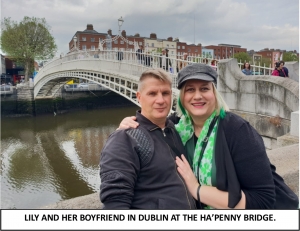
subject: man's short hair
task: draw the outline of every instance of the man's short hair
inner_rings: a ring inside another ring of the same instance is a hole
[[[172,85],[172,80],[169,74],[164,70],[160,68],[155,68],[157,69],[149,69],[143,72],[140,77],[139,79],[138,88],[137,90],[140,91],[142,86],[143,81],[147,78],[150,77],[155,78],[163,82],[169,83],[171,87]]]

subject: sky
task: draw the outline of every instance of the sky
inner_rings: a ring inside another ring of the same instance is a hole
[[[222,43],[238,45],[249,50],[258,51],[265,48],[270,48],[286,50],[299,50],[299,0],[179,0],[1,0],[1,19],[8,17],[15,21],[20,21],[26,16],[32,17],[45,18],[51,29],[51,33],[55,39],[58,49],[57,54],[68,52],[68,45],[76,31],[82,31],[86,29],[87,24],[92,24],[97,32],[104,33],[111,29],[113,34],[118,34],[118,19],[122,16],[124,20],[121,30],[126,30],[127,35],[138,33],[143,37],[149,37],[151,33],[156,33],[158,38],[163,39],[170,37],[177,38],[181,41],[189,44],[200,43],[204,46],[217,45]]]

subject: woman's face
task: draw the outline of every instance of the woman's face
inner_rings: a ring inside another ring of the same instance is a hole
[[[249,63],[245,63],[245,68],[248,69],[249,69]]]
[[[185,85],[183,89],[183,94],[182,103],[184,107],[192,117],[193,118],[197,117],[206,120],[212,114],[216,107],[216,100],[215,95],[213,89],[213,83],[211,82],[206,81],[202,80],[188,80]]]
[[[280,63],[280,69],[282,69],[284,65],[283,63]]]

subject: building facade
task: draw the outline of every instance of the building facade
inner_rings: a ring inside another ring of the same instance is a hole
[[[267,60],[271,63],[271,67],[273,68],[275,67],[275,63],[279,61],[280,61],[280,56],[281,58],[282,52],[278,49],[272,49],[266,48],[257,52],[255,53],[262,56],[261,57]]]
[[[103,45],[103,49],[123,50],[127,50],[134,51],[134,44],[129,44],[130,42],[134,43],[136,41],[139,46],[143,45],[145,51],[153,53],[161,53],[161,49],[169,49],[169,56],[182,56],[184,52],[191,56],[201,56],[202,50],[201,44],[196,45],[194,44],[188,44],[184,42],[179,42],[179,40],[172,37],[168,37],[167,39],[158,39],[156,33],[151,33],[149,37],[141,37],[138,33],[133,36],[127,35],[125,29],[121,33],[122,37],[128,41],[126,42],[121,37],[110,43],[106,41]],[[118,35],[113,35],[111,29],[108,30],[107,33],[100,33],[95,30],[94,29],[92,24],[87,24],[86,30],[82,31],[77,31],[72,38],[69,43],[69,51],[74,49],[85,50],[98,50],[99,46],[99,41],[101,42],[105,39],[109,38],[113,39]]]
[[[98,50],[99,46],[99,42],[101,42],[106,39],[110,38],[113,39],[113,38],[118,35],[113,35],[111,29],[108,30],[107,33],[100,33],[94,30],[93,25],[91,24],[87,24],[87,28],[83,31],[77,31],[69,43],[69,49],[70,51],[75,48],[79,49],[80,50]],[[127,43],[120,38],[119,38],[114,41],[110,43],[106,42],[102,45],[104,49],[125,50],[134,50],[134,44],[131,44]],[[133,36],[127,36],[125,31],[124,29],[121,33],[123,37],[129,41],[133,42],[137,42],[139,46],[144,44],[144,38],[139,35],[140,34],[136,34]],[[76,37],[75,41],[74,37]]]
[[[208,49],[205,47],[203,47],[202,50],[202,57],[209,58],[214,58],[215,57],[214,54],[214,49]]]
[[[201,56],[202,52],[202,45],[199,43],[198,45],[192,44],[188,44],[185,42],[180,42],[179,39],[175,39],[176,42],[177,40],[177,55],[178,57],[182,57],[183,54],[186,53],[189,55],[187,56]]]
[[[219,44],[216,46],[217,45],[213,45],[205,46],[206,49],[213,49],[214,51],[214,58],[217,59],[222,59],[233,58],[234,56],[234,54],[242,52],[247,52],[247,49],[245,48],[241,48],[241,46],[240,45],[224,44]]]

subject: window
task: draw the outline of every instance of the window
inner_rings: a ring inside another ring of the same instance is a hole
[[[124,41],[120,41],[120,44],[124,44]]]
[[[191,49],[188,49],[188,52],[191,52]]]
[[[174,45],[170,45],[172,46],[173,49],[174,47]]]
[[[178,51],[178,55],[181,55],[180,51],[179,53]]]
[[[169,44],[167,44],[167,47],[169,47]]]
[[[182,49],[185,49],[185,46],[182,46]]]
[[[180,49],[180,46],[178,46],[177,49]]]
[[[86,37],[82,37],[82,41],[86,41]]]
[[[147,48],[149,45],[149,43],[146,43]]]
[[[139,42],[139,45],[142,45],[143,43],[144,42]]]
[[[91,38],[91,42],[95,42],[95,38]]]
[[[153,46],[151,47],[154,47],[154,43],[150,44]]]
[[[174,54],[174,51],[171,51],[171,54]]]
[[[91,50],[95,50],[95,46],[93,44],[91,47]]]
[[[114,44],[118,44],[118,40],[116,40],[115,39]]]
[[[198,52],[198,49],[195,49],[195,52]]]
[[[82,45],[82,50],[86,50],[86,45]]]

